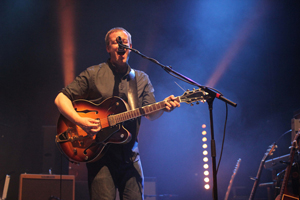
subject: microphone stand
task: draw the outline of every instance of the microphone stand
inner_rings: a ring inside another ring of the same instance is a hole
[[[126,49],[128,49],[134,52],[144,58],[149,60],[162,67],[166,72],[175,77],[183,81],[200,88],[206,92],[210,98],[208,98],[207,103],[208,103],[210,119],[211,139],[211,155],[212,159],[213,175],[213,199],[216,200],[218,199],[217,180],[216,159],[216,148],[214,136],[213,112],[213,102],[215,98],[219,99],[232,106],[236,108],[237,104],[226,98],[221,94],[205,86],[203,86],[189,78],[175,71],[170,67],[172,66],[166,66],[160,63],[156,60],[152,58],[148,57],[141,53],[137,50],[129,47],[127,45],[123,45],[121,41],[117,41],[120,48],[120,46]]]

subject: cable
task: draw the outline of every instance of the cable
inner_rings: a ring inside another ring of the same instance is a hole
[[[291,129],[287,131],[280,136],[275,143],[277,144],[280,139],[285,135],[290,132],[292,132],[292,129]]]
[[[228,104],[226,103],[225,102],[226,106],[226,113],[224,127],[223,136],[221,148],[220,156],[216,171],[217,174],[218,172],[218,171],[222,157],[224,146],[225,136],[227,123],[228,115]]]

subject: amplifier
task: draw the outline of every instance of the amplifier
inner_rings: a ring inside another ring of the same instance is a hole
[[[20,174],[19,195],[19,200],[55,200],[59,199],[68,200],[75,200],[75,176],[71,175],[62,175],[40,174]]]

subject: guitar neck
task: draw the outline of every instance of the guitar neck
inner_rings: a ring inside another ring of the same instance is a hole
[[[228,186],[225,196],[224,200],[228,200],[229,195],[233,182],[234,179],[239,167],[241,160],[242,159],[238,159],[236,166],[231,177],[231,179]]]
[[[126,121],[150,114],[163,109],[166,107],[165,104],[167,102],[163,101],[162,101],[149,105],[139,108],[132,110],[131,110],[117,114],[112,115],[108,116],[108,120],[111,127],[112,126]],[[178,95],[178,97],[176,97],[174,101],[181,103],[181,99]],[[169,103],[172,100],[168,100]]]
[[[260,165],[256,176],[254,180],[254,182],[250,195],[249,200],[253,200],[254,198],[257,187],[260,180],[261,173],[265,162],[268,156],[272,154],[274,150],[277,146],[276,143],[272,143],[274,144],[270,145],[263,157],[260,163]]]
[[[286,169],[283,181],[282,182],[282,183],[279,196],[280,198],[281,199],[284,193],[285,194],[287,191],[286,187],[290,174],[291,168],[293,163],[295,152],[296,150],[294,146],[292,146],[291,149],[290,155],[289,164]]]
[[[253,200],[255,195],[256,190],[260,179],[262,169],[265,162],[266,161],[262,160],[259,167],[256,177],[255,176],[255,181],[252,188],[250,195],[249,200]]]

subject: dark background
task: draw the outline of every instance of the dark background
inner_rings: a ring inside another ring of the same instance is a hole
[[[236,108],[229,106],[229,113],[223,157],[218,174],[219,199],[223,199],[237,159],[242,158],[241,164],[232,186],[243,186],[242,195],[249,196],[253,183],[248,177],[255,176],[261,159],[270,144],[291,128],[291,120],[296,110],[300,109],[299,79],[300,65],[300,4],[298,0],[281,1],[251,0],[236,1],[232,0],[164,1],[95,1],[68,1],[2,0],[0,6],[0,92],[1,96],[0,113],[0,192],[3,187],[5,174],[11,174],[11,181],[8,193],[8,199],[17,199],[20,173],[45,173],[43,166],[45,159],[44,144],[45,126],[55,126],[59,114],[53,102],[55,97],[64,85],[64,76],[62,72],[60,20],[58,13],[70,6],[74,6],[75,53],[75,74],[77,75],[87,67],[105,61],[108,57],[105,49],[104,36],[109,29],[118,26],[125,27],[132,35],[134,48],[166,65],[170,65],[177,71],[204,85],[212,86],[221,91],[225,96],[238,104]],[[158,120],[151,122],[144,119],[140,134],[140,150],[145,177],[157,177],[157,194],[172,194],[176,196],[169,199],[212,199],[212,189],[204,190],[201,124],[210,125],[207,104],[192,106],[182,104],[181,108],[165,114]],[[156,97],[159,102],[171,94],[179,97],[183,92],[176,83],[186,90],[194,88],[168,75],[158,66],[132,53],[129,64],[134,68],[145,71],[149,76],[155,88]],[[215,136],[217,148],[217,160],[219,160],[225,115],[225,103],[215,99],[214,106]],[[279,142],[275,157],[289,153],[291,134],[286,134]],[[209,81],[220,65],[225,62],[225,70],[215,84],[211,85]],[[271,172],[263,169],[262,182],[271,182]],[[257,197],[266,198],[266,188],[258,188]],[[59,173],[60,169],[54,168],[53,173]],[[52,139],[48,143],[54,143],[55,132]]]

